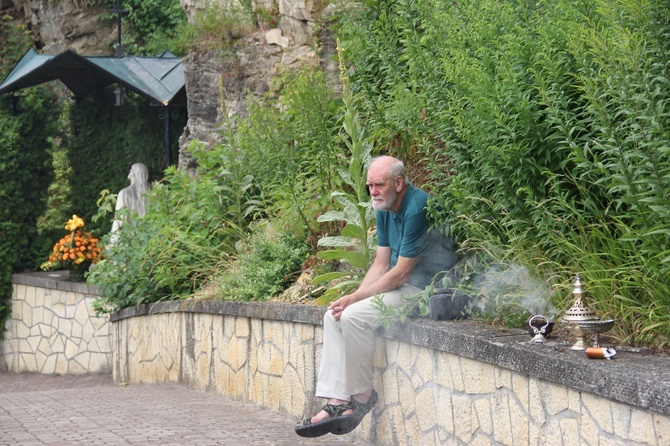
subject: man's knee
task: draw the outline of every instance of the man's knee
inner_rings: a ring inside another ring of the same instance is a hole
[[[343,327],[352,326],[368,326],[371,318],[369,313],[366,308],[364,308],[361,306],[353,305],[348,307],[341,313],[340,318],[340,323]],[[374,320],[374,316],[372,319]]]
[[[331,310],[327,310],[324,314],[323,318],[323,322],[324,326],[328,324],[334,323],[336,322],[334,318],[333,314]]]

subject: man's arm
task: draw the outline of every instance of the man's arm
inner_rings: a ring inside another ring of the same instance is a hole
[[[377,253],[374,263],[367,273],[361,284],[355,292],[348,295],[343,296],[330,304],[329,308],[333,313],[336,320],[338,320],[342,311],[348,306],[358,301],[392,290],[396,289],[405,284],[410,279],[413,270],[419,258],[415,258],[399,257],[395,267],[390,268],[391,247],[379,247]]]

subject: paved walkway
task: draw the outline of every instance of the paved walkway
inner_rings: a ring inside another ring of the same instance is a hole
[[[183,445],[228,445],[232,446],[263,445],[324,445],[341,446],[353,444],[342,437],[328,435],[313,440],[297,436],[294,431],[295,421],[276,413],[211,392],[194,390],[172,383],[144,385],[134,384],[123,386],[114,384],[109,375],[59,376],[32,374],[14,374],[0,373],[0,446],[31,445]]]

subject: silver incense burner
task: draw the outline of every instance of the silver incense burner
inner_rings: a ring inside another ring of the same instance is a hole
[[[584,301],[584,285],[579,274],[576,275],[572,283],[573,287],[572,293],[574,300],[572,307],[567,310],[564,314],[562,321],[568,325],[570,333],[577,339],[571,349],[574,350],[583,351],[587,349],[588,345],[586,339],[587,331],[581,328],[580,323],[596,320],[596,313],[586,305]]]

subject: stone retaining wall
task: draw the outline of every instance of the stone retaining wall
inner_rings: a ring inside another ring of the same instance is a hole
[[[359,428],[348,437],[377,445],[430,445],[463,444],[540,445],[670,444],[670,388],[669,357],[621,352],[616,360],[591,360],[561,344],[529,345],[529,335],[523,330],[504,332],[469,321],[449,322],[414,320],[404,326],[396,325],[378,338],[375,360],[375,384],[381,399]],[[323,308],[297,305],[226,302],[186,302],[159,304],[124,310],[114,315],[114,378],[120,382],[178,381],[194,388],[212,390],[285,413],[299,420],[320,409],[314,397],[315,373],[321,352]]]
[[[97,317],[92,308],[92,302],[99,294],[97,290],[82,283],[68,282],[68,272],[44,272],[40,273],[17,274],[12,277],[13,293],[11,304],[11,318],[5,323],[5,332],[0,345],[0,370],[16,373],[26,372],[66,374],[101,373],[111,373],[112,363],[111,339],[109,317]]]
[[[529,335],[523,330],[502,330],[471,321],[449,322],[412,320],[404,325],[394,325],[378,337],[375,358],[375,387],[381,396],[378,404],[349,439],[378,445],[500,444],[505,445],[670,445],[670,358],[663,355],[648,355],[620,350],[615,360],[591,360],[556,340],[544,345],[528,345]],[[177,301],[125,309],[111,316],[111,322],[92,313],[91,303],[98,293],[94,288],[67,282],[64,276],[50,277],[48,272],[14,276],[13,318],[8,323],[0,353],[0,369],[16,372],[64,373],[111,372],[118,383],[175,381],[198,389],[214,391],[293,416],[297,421],[318,411],[321,403],[313,397],[322,340],[321,320],[325,308],[301,305],[207,301]]]

